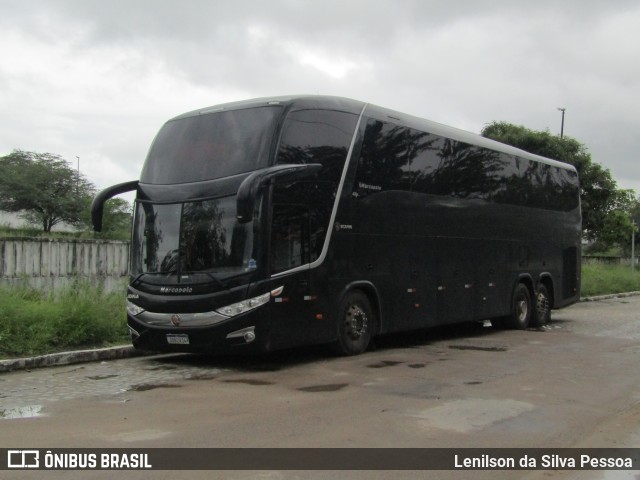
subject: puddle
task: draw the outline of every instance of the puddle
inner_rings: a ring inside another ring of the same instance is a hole
[[[185,379],[187,380],[212,380],[216,379],[219,375],[212,373],[204,373],[202,374],[195,374],[190,376]]]
[[[478,381],[467,381],[469,382],[464,382],[465,385],[479,385],[483,383],[484,382]]]
[[[368,365],[368,368],[383,368],[387,367],[394,366],[404,363],[405,362],[398,361],[384,360],[382,361],[374,364]]]
[[[152,429],[146,430],[138,430],[130,432],[123,432],[113,435],[103,435],[100,437],[107,440],[110,442],[114,442],[118,443],[123,442],[129,443],[138,442],[145,442],[163,439],[170,436],[172,432]]]
[[[111,374],[107,375],[104,375],[90,376],[85,377],[92,380],[102,380],[116,377],[120,376],[117,374]]]
[[[240,383],[255,386],[273,385],[273,382],[255,379],[229,379],[227,380],[223,380],[223,382],[228,383]]]
[[[472,398],[450,401],[442,405],[415,413],[411,415],[418,418],[425,422],[425,427],[434,427],[460,433],[467,433],[488,427],[496,423],[511,419],[534,409],[534,405],[516,400],[506,399],[477,399]]]
[[[422,368],[426,367],[426,364],[420,363],[418,364],[409,364],[408,367],[411,368],[415,369]]]
[[[132,385],[127,391],[135,391],[140,392],[147,391],[159,388],[180,388],[182,385],[170,384],[140,384],[136,385]]]
[[[32,418],[41,417],[46,415],[41,413],[43,406],[41,405],[30,405],[26,406],[18,407],[10,409],[0,410],[0,419],[9,419]]]
[[[61,371],[56,372],[52,373],[53,376],[71,373],[74,372],[85,369],[84,365],[80,367],[77,367],[72,369]]]
[[[463,345],[449,345],[448,348],[458,350],[474,350],[478,351],[497,352],[504,352],[509,350],[506,347],[492,346],[485,346]]]
[[[325,385],[321,385],[313,386],[298,388],[299,391],[306,392],[331,392],[338,391],[346,387],[349,384],[329,384]]]

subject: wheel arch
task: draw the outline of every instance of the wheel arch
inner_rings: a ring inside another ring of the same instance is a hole
[[[537,284],[541,284],[545,286],[549,295],[550,299],[550,304],[551,308],[555,308],[555,295],[553,278],[550,272],[545,272],[539,275]]]
[[[519,284],[524,284],[528,289],[531,296],[533,296],[535,292],[534,286],[534,282],[530,274],[526,273],[521,273],[518,277],[516,281],[512,287],[512,296],[516,289]]]
[[[374,312],[375,316],[375,324],[372,332],[374,336],[381,332],[382,320],[382,312],[379,293],[377,288],[372,282],[364,280],[350,282],[342,289],[338,297],[339,300],[336,305],[340,305],[345,297],[351,292],[357,290],[363,292],[369,301]]]

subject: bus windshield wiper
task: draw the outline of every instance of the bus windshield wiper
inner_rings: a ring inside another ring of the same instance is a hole
[[[212,279],[216,283],[221,287],[226,290],[228,290],[228,288],[227,284],[222,281],[211,273],[209,272],[199,272],[206,275]]]

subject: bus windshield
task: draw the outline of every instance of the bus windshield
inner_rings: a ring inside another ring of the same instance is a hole
[[[190,274],[205,273],[219,280],[255,270],[254,240],[253,221],[241,225],[236,218],[236,196],[174,204],[156,204],[141,202],[137,203],[132,246],[132,274],[137,275],[145,273],[168,274],[184,280]]]
[[[170,184],[196,182],[234,175],[266,167],[268,162],[269,152],[278,117],[281,113],[281,107],[271,106],[217,112],[178,118],[166,123],[155,138],[144,165],[140,181],[144,183],[157,184]]]

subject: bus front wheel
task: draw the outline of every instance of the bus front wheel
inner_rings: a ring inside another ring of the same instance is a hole
[[[374,315],[369,300],[365,294],[358,290],[347,293],[342,301],[338,312],[337,339],[333,345],[334,349],[338,354],[350,356],[362,353],[367,349],[372,337],[372,333],[375,323]]]
[[[523,330],[528,328],[532,314],[532,306],[531,295],[527,286],[520,282],[515,288],[512,300],[511,313],[507,318],[507,325],[509,328]]]

